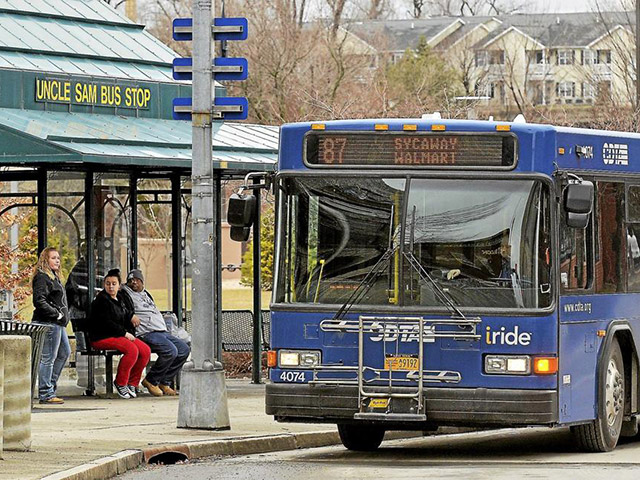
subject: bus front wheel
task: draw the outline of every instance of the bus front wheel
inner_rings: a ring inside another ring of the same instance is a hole
[[[600,387],[597,418],[588,424],[571,427],[571,430],[578,445],[582,450],[594,452],[606,452],[614,449],[620,436],[624,413],[624,365],[621,350],[617,339],[613,339],[606,354],[603,358],[606,370],[603,383]]]
[[[379,447],[383,439],[385,432],[383,428],[372,426],[348,424],[338,424],[338,430],[341,441],[345,448],[355,451],[374,451]]]

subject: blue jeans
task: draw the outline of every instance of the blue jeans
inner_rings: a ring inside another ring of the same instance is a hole
[[[171,335],[167,332],[151,332],[141,336],[140,339],[149,345],[151,352],[157,354],[158,358],[153,366],[146,376],[146,380],[155,385],[161,384],[165,385],[169,385],[185,363],[190,353],[190,347],[183,341]]]
[[[49,326],[43,344],[38,374],[39,380],[39,399],[43,401],[54,397],[56,393],[57,382],[71,352],[69,341],[65,328],[59,325],[49,324]]]

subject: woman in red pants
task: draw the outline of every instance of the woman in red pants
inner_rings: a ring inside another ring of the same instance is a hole
[[[103,289],[92,302],[90,319],[88,327],[90,340],[93,348],[103,350],[117,350],[123,353],[114,382],[114,386],[120,397],[127,399],[136,397],[136,388],[140,382],[143,371],[149,361],[151,352],[149,346],[135,337],[135,326],[139,321],[132,311],[127,309],[117,297],[121,282],[120,271],[116,269],[111,269],[104,278]]]

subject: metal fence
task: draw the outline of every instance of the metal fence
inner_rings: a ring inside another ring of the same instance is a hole
[[[221,319],[222,343],[222,349],[226,352],[237,352],[252,351],[253,339],[253,312],[250,310],[223,310]],[[271,314],[270,310],[262,310],[262,328],[261,333],[263,350],[268,350],[270,342],[270,326]],[[192,324],[191,313],[189,310],[186,316],[184,324],[185,329],[190,333]]]
[[[50,326],[45,324],[31,323],[25,323],[8,320],[0,320],[0,335],[14,335],[29,336],[32,340],[31,363],[31,396],[34,397],[35,386],[44,338]]]

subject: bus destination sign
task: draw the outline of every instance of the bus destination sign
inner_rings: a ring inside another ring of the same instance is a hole
[[[306,137],[306,162],[313,166],[339,166],[350,167],[365,166],[388,167],[511,167],[515,165],[516,153],[516,141],[513,135],[496,133],[484,134],[417,132],[310,132]]]

